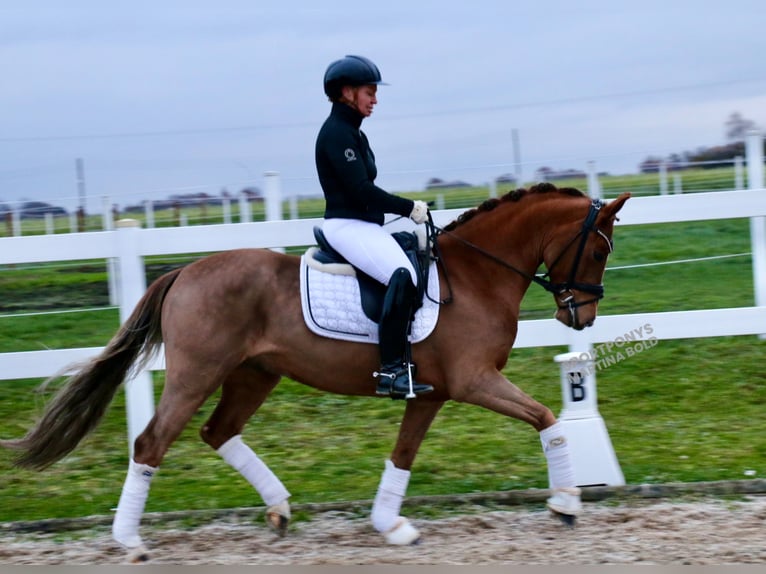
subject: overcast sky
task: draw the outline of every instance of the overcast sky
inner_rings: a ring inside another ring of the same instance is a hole
[[[78,204],[75,159],[84,159],[89,211],[99,211],[103,195],[122,206],[177,193],[237,191],[246,186],[262,187],[264,171],[280,171],[285,194],[320,192],[314,169],[314,138],[330,107],[322,91],[322,75],[330,62],[347,54],[362,54],[376,62],[389,85],[380,87],[378,107],[363,125],[378,159],[378,184],[392,191],[422,189],[430,177],[479,183],[515,170],[512,132],[517,129],[523,176],[531,178],[538,167],[585,169],[589,160],[610,173],[634,173],[643,158],[726,143],[724,123],[733,111],[766,128],[766,2],[755,0],[521,2],[494,0],[463,2],[396,0],[369,3],[322,0],[210,0],[106,2],[102,0],[3,0],[0,6],[0,202],[38,199],[71,208]]]

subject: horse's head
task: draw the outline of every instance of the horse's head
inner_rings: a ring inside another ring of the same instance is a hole
[[[604,291],[602,282],[607,259],[613,248],[612,235],[616,215],[630,195],[627,191],[609,203],[604,203],[599,200],[591,200],[584,209],[581,216],[576,222],[563,225],[546,246],[544,253],[544,260],[547,270],[547,283],[543,286],[552,293],[558,307],[555,318],[564,324],[575,329],[580,330],[593,324],[597,314],[598,301],[603,297]],[[585,206],[585,201],[577,204]]]

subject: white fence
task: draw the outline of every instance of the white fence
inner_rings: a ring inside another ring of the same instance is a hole
[[[670,339],[759,334],[766,334],[766,192],[764,188],[763,153],[753,151],[748,157],[750,190],[632,198],[623,209],[617,226],[735,218],[750,218],[756,307],[600,316],[593,327],[577,333],[552,319],[521,321],[515,347],[532,347],[568,345],[571,351],[588,352],[593,344],[618,341],[642,325],[651,324],[653,338]],[[116,230],[68,234],[0,238],[0,265],[25,263],[114,258],[119,284],[120,320],[125,320],[146,289],[143,256],[223,251],[243,247],[281,248],[314,244],[312,227],[320,223],[320,219],[306,219],[189,227],[140,229],[134,220],[119,221]],[[0,353],[0,380],[46,377],[60,371],[70,364],[95,356],[103,347]],[[153,414],[152,386],[149,374],[145,371],[126,384],[130,445]],[[439,225],[444,225],[462,213],[463,209],[434,211],[434,220]],[[149,366],[149,370],[163,370],[165,361],[160,357]],[[749,149],[762,150],[760,137]]]

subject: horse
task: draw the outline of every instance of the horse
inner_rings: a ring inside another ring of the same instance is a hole
[[[289,491],[241,437],[244,426],[284,376],[318,390],[345,395],[375,396],[376,345],[325,338],[308,329],[302,317],[299,278],[299,256],[255,248],[231,250],[210,255],[156,278],[100,354],[76,368],[46,406],[39,421],[22,438],[0,441],[1,446],[18,450],[14,465],[41,471],[70,453],[98,424],[120,385],[130,374],[142,369],[163,345],[167,376],[154,416],[136,439],[112,528],[112,536],[136,561],[150,558],[138,531],[149,488],[166,452],[204,402],[221,387],[220,401],[200,431],[201,439],[247,479],[266,504],[266,524],[283,536],[290,521]],[[411,348],[419,381],[432,385],[434,391],[406,401],[396,443],[384,468],[369,518],[388,544],[417,544],[421,532],[399,513],[419,445],[446,400],[472,404],[528,423],[539,433],[548,467],[550,490],[547,507],[570,527],[582,509],[565,435],[551,410],[522,391],[501,373],[514,343],[523,295],[534,281],[552,294],[556,306],[555,319],[578,331],[591,325],[596,318],[607,258],[613,249],[612,233],[618,212],[631,195],[626,192],[609,202],[593,199],[578,190],[542,183],[492,198],[467,211],[435,234],[433,249],[440,291],[445,294],[434,330]]]

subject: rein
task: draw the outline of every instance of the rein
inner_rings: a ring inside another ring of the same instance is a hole
[[[439,304],[449,304],[453,299],[452,289],[448,272],[438,246],[437,237],[442,234],[450,236],[489,259],[502,266],[541,286],[547,291],[557,296],[568,293],[566,297],[559,299],[562,304],[559,308],[568,308],[574,316],[576,308],[599,300],[604,297],[604,289],[603,284],[593,284],[577,282],[575,278],[590,232],[597,233],[607,241],[611,253],[614,244],[602,231],[594,226],[598,213],[605,203],[598,199],[593,199],[580,231],[571,239],[550,266],[547,272],[542,275],[530,274],[514,266],[501,258],[470,242],[434,224],[430,211],[428,212],[427,235],[428,246],[433,248],[434,258],[442,267],[449,294],[447,298],[437,302],[429,297],[430,300]],[[552,270],[578,238],[580,238],[575,257],[570,272],[566,281],[562,283],[553,283],[549,278]],[[574,301],[573,289],[592,294],[595,298],[579,302]]]

